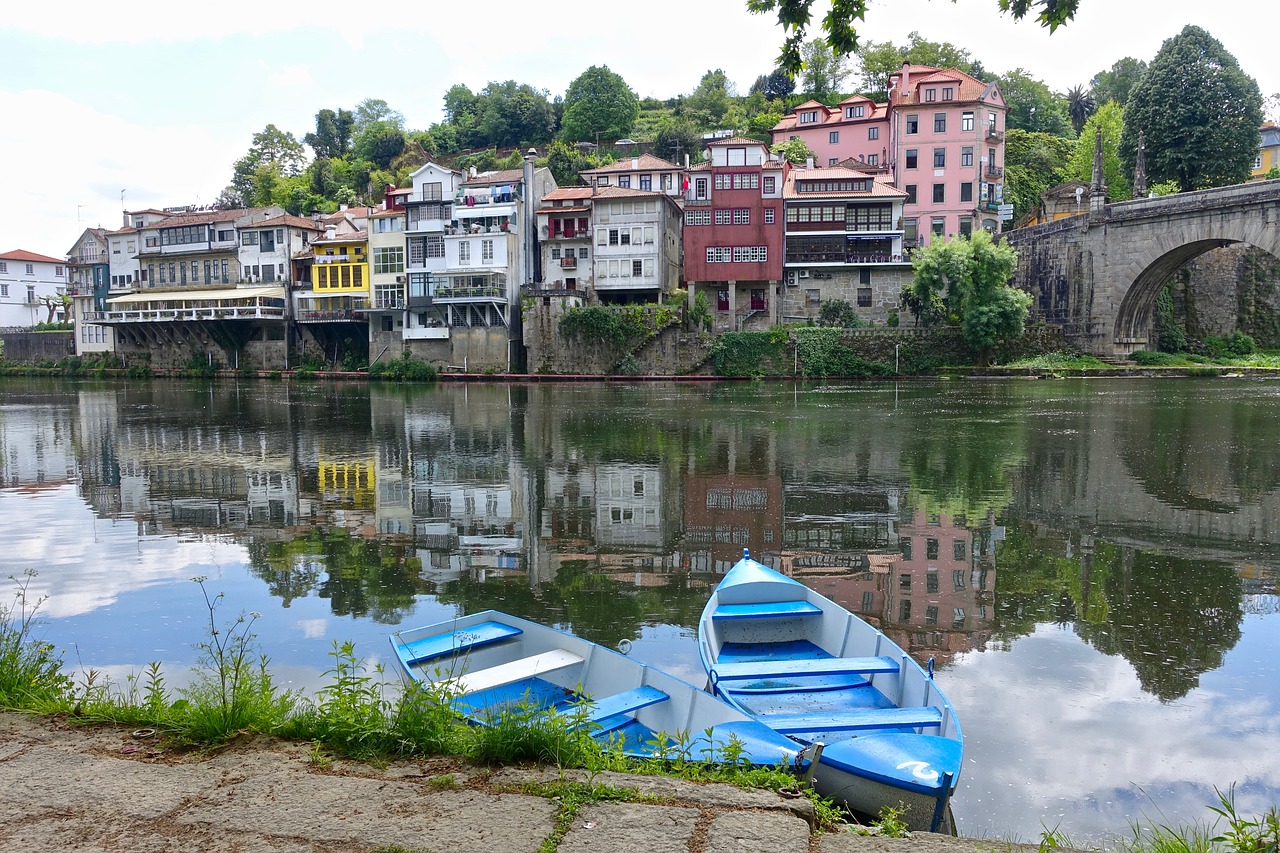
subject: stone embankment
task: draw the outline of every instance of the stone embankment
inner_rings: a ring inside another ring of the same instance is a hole
[[[452,759],[393,762],[384,767],[317,757],[306,744],[260,739],[205,753],[170,751],[148,733],[107,726],[71,726],[59,720],[0,712],[0,851],[127,851],[131,853],[265,851],[296,853],[379,851],[526,853],[553,848],[564,853],[755,853],[1034,853],[1032,846],[922,834],[906,839],[869,838],[845,830],[814,834],[811,802],[766,792],[659,777],[557,771],[552,768],[477,768]],[[557,785],[569,780],[631,792],[623,799],[598,798],[581,803],[570,815]]]

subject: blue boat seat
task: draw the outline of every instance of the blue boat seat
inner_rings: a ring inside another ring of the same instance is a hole
[[[607,732],[627,724],[631,719],[629,715],[643,708],[668,700],[668,694],[654,687],[647,685],[602,698],[586,700],[573,709],[577,710],[579,706],[585,714],[584,722],[592,724],[601,732]]]
[[[851,674],[866,675],[884,673],[895,673],[899,671],[899,662],[889,657],[817,658],[774,660],[744,661],[716,664],[711,670],[710,675],[713,683],[725,680],[775,678],[790,676],[821,676]]]
[[[820,615],[822,611],[819,607],[806,601],[795,600],[744,604],[720,604],[712,611],[712,620],[723,620],[777,618]]]
[[[523,633],[522,629],[494,621],[489,621],[472,626],[407,642],[396,642],[394,646],[399,657],[406,667],[435,658],[453,654],[508,639]]]
[[[942,722],[942,711],[935,706],[871,709],[760,717],[761,721],[782,734],[885,729],[940,727]]]

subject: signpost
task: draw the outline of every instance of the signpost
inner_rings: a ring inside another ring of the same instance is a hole
[[[999,219],[1002,221],[1007,221],[1013,219],[1013,204],[1000,204],[998,207]]]

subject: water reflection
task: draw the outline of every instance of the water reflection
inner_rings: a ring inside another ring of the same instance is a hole
[[[0,389],[0,575],[38,566],[47,612],[86,665],[122,668],[160,658],[182,664],[195,626],[186,578],[209,574],[239,607],[264,611],[262,639],[274,659],[301,680],[319,677],[332,639],[353,639],[376,660],[388,629],[491,607],[566,628],[692,678],[700,677],[691,635],[709,589],[747,547],[759,559],[811,585],[879,626],[922,661],[933,657],[966,725],[972,759],[956,809],[966,832],[1034,838],[1054,813],[1074,839],[1121,831],[1143,796],[1180,814],[1214,801],[1212,786],[1238,782],[1255,802],[1280,799],[1280,759],[1255,748],[1280,714],[1276,572],[1280,562],[1280,439],[1273,433],[1280,397],[1270,386],[1172,382],[967,384],[955,387],[627,386],[473,386],[412,389],[341,385],[155,383],[135,386],[11,381]]]

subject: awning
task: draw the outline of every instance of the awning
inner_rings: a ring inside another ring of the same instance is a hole
[[[205,302],[217,300],[243,300],[257,298],[284,299],[284,286],[260,286],[256,287],[233,288],[212,290],[152,290],[110,298],[106,301],[110,305],[135,304],[160,301],[195,302]]]

